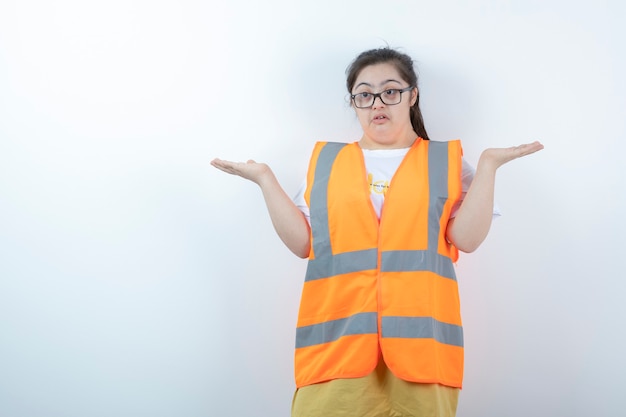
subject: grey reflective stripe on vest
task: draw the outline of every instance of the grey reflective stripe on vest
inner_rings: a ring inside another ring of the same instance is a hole
[[[373,249],[349,252],[333,255],[324,254],[317,257],[319,252],[315,252],[316,258],[308,262],[305,280],[306,281],[330,277],[336,275],[368,270],[374,270],[377,266],[377,258],[378,254],[377,249]]]
[[[463,347],[463,330],[461,326],[442,322],[430,317],[407,317],[385,316],[382,319],[382,337],[387,338],[432,338],[441,343]]]
[[[381,272],[387,272],[428,271],[435,272],[441,276],[456,280],[456,275],[451,260],[447,257],[427,251],[412,250],[386,251],[382,253],[381,262]]]
[[[304,326],[296,328],[296,348],[311,346],[334,341],[344,336],[364,334],[377,334],[377,312],[359,313],[349,317],[325,322],[308,326]]]
[[[366,250],[343,253],[335,255],[331,253],[329,226],[327,205],[328,195],[328,183],[333,164],[338,154],[346,143],[326,143],[319,154],[314,175],[314,181],[311,191],[310,204],[312,243],[315,259],[309,260],[305,277],[305,281],[319,279],[352,272],[376,269],[378,253],[376,248]]]
[[[434,142],[430,141],[428,153],[429,197],[428,234],[428,250],[404,251],[386,251],[382,253],[381,262],[381,272],[428,271],[434,272],[444,277],[456,280],[456,275],[450,258],[437,254],[440,231],[440,221],[444,204],[448,196],[448,142]]]

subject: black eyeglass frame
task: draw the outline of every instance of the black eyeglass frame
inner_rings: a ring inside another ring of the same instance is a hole
[[[354,94],[350,94],[351,99],[353,102],[356,108],[364,109],[372,107],[374,105],[376,98],[379,98],[382,103],[386,105],[395,105],[399,104],[402,100],[402,93],[409,91],[415,88],[415,86],[411,86],[401,89],[394,88],[386,89],[382,92],[376,93],[363,92]],[[373,98],[372,102],[369,106],[359,107],[356,103],[355,98],[359,95],[365,93],[370,94]],[[384,102],[382,95],[390,91],[395,91],[400,93],[400,100],[396,103],[390,104]]]

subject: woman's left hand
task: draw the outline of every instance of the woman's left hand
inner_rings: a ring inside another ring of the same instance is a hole
[[[449,221],[446,236],[459,250],[466,252],[472,252],[483,242],[489,230],[493,216],[494,194],[496,172],[499,167],[510,161],[537,152],[545,147],[539,141],[508,148],[488,148],[481,154],[474,177],[456,217]]]
[[[485,150],[481,155],[479,163],[486,164],[491,168],[495,170],[506,163],[518,158],[529,155],[543,149],[545,147],[538,141],[508,148],[490,148]]]

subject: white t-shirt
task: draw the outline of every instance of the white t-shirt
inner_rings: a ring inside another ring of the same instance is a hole
[[[384,202],[385,194],[389,187],[390,182],[397,169],[410,148],[404,148],[400,149],[390,149],[372,150],[362,149],[367,173],[367,178],[370,189],[370,197],[374,208],[379,219]],[[455,216],[474,177],[475,169],[463,159],[462,162],[462,192],[460,200],[453,208],[451,214],[451,218]],[[305,180],[293,199],[294,202],[310,222],[310,212],[305,200],[304,195],[307,185]],[[493,212],[494,217],[500,216],[500,212],[495,204]]]

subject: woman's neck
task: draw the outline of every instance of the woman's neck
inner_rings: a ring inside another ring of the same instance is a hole
[[[398,149],[411,147],[418,138],[417,132],[412,131],[405,134],[400,138],[371,138],[365,135],[364,134],[358,143],[362,149],[374,150],[385,149]]]

